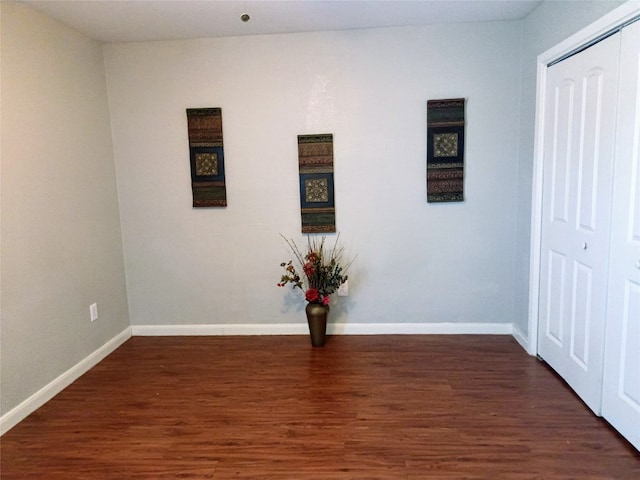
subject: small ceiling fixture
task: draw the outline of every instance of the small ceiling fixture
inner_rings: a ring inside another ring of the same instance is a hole
[[[247,22],[251,19],[250,18],[249,14],[245,13],[243,13],[240,18],[241,18],[242,21],[246,23]]]

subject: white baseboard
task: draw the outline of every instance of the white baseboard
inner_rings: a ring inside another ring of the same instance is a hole
[[[516,341],[522,346],[525,351],[531,355],[534,355],[538,352],[531,352],[529,346],[530,342],[529,341],[529,337],[522,332],[519,328],[514,325],[512,334]]]
[[[379,323],[374,324],[329,324],[328,329],[329,333],[351,335],[405,334],[451,334],[455,335],[472,334],[507,335],[512,334],[512,324],[504,324],[445,323]]]
[[[487,334],[510,335],[514,334],[512,324],[495,323],[491,324],[449,323],[376,323],[369,324],[358,323],[329,323],[327,327],[327,333],[337,335],[369,335],[392,334]],[[213,324],[191,325],[135,325],[131,327],[133,336],[155,336],[188,335],[192,336],[215,335],[300,335],[308,333],[307,323],[297,323],[295,324]]]
[[[131,337],[131,327],[128,327],[119,334],[48,384],[35,393],[18,405],[0,417],[0,436],[8,431],[29,415],[39,408],[97,364]]]

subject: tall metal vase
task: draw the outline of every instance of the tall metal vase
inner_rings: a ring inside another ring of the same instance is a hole
[[[315,347],[322,347],[325,343],[326,334],[327,318],[329,311],[329,306],[315,303],[308,303],[305,309],[307,317],[311,340],[312,346]]]

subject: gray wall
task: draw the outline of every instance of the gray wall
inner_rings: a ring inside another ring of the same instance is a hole
[[[110,125],[101,45],[27,8],[2,1],[1,56],[2,60],[1,97],[1,240],[2,252],[1,287],[1,413],[5,413],[45,386],[124,330],[129,324],[125,283],[122,245]],[[89,314],[89,304],[98,303],[99,319],[92,323]]]
[[[333,132],[337,227],[348,253],[358,255],[349,273],[349,298],[333,297],[331,321],[352,325],[369,324],[374,333],[378,324],[428,324],[448,322],[462,324],[511,323],[513,316],[513,271],[517,166],[517,138],[520,62],[520,25],[516,22],[488,23],[106,45],[105,59],[121,208],[132,325],[221,324],[305,324],[303,295],[275,287],[281,275],[280,263],[290,258],[278,233],[303,241],[300,234],[297,134]],[[426,203],[426,103],[427,99],[467,97],[466,160],[466,202],[454,204]],[[222,107],[228,207],[221,209],[192,209],[185,107]]]

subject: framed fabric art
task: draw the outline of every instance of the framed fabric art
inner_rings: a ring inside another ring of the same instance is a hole
[[[186,110],[187,114],[190,157],[191,181],[192,185],[193,207],[227,207],[225,176],[223,139],[222,130],[222,114],[220,108],[195,108]]]
[[[464,144],[465,122],[465,98],[433,100],[427,101],[427,202],[459,202],[464,201]]]
[[[333,172],[333,134],[318,134],[316,135],[298,135],[299,174],[302,233],[336,232]]]

